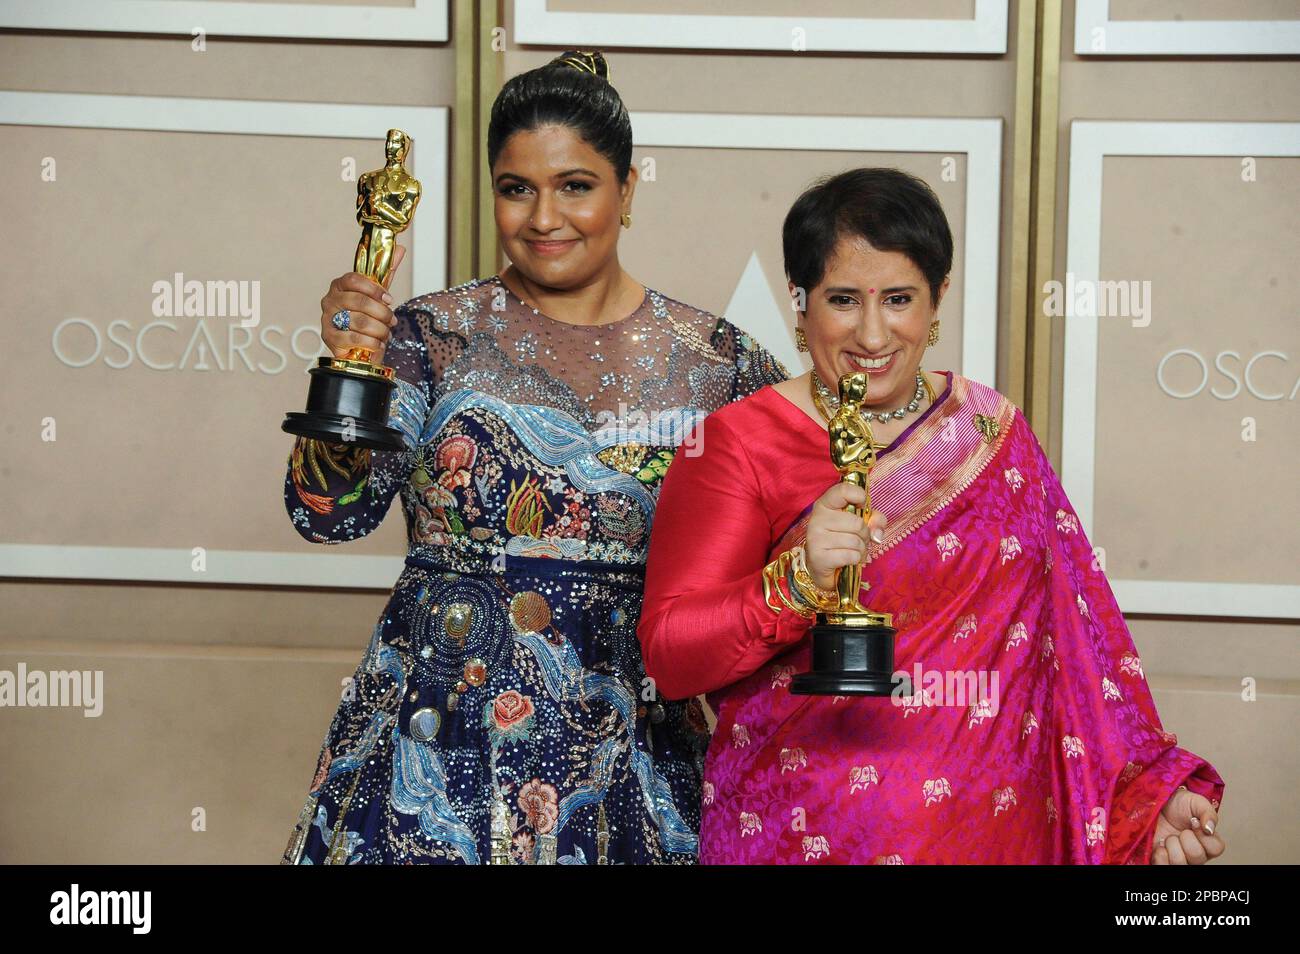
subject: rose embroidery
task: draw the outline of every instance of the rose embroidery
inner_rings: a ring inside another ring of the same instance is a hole
[[[529,738],[535,711],[531,698],[512,689],[504,691],[485,704],[483,723],[487,728],[494,747],[499,747],[508,741],[525,740]]]

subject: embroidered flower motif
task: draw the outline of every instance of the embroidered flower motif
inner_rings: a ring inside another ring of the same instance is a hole
[[[982,699],[968,708],[968,730],[978,724],[982,724],[987,719],[994,717],[994,710],[992,702],[987,699]]]
[[[1032,711],[1027,711],[1022,719],[1022,738],[1029,736],[1032,732],[1038,728],[1039,724]]]
[[[1115,683],[1107,677],[1103,676],[1102,682],[1103,694],[1105,699],[1113,701],[1121,701],[1122,697]]]
[[[1005,810],[1009,811],[1011,807],[1017,805],[1017,800],[1013,787],[1007,786],[1008,787],[994,789],[992,794],[993,814],[995,816],[1000,812]]]
[[[1129,677],[1144,678],[1144,674],[1139,657],[1130,653],[1126,653],[1121,657],[1120,664],[1120,671]]]
[[[805,861],[818,859],[829,855],[829,843],[824,835],[805,835],[802,840],[802,845]]]
[[[1178,741],[1178,736],[1174,733],[1165,731],[1161,733],[1160,737],[1161,741],[1169,745],[1177,745]]]
[[[904,865],[905,863],[901,855],[896,854],[878,856],[873,860],[872,864],[883,865]]]
[[[903,710],[903,717],[906,718],[920,711],[925,704],[926,699],[924,689],[920,687],[914,687],[914,693],[910,696],[903,696],[898,706]]]
[[[566,487],[564,494],[566,502],[560,516],[553,527],[546,532],[548,536],[586,540],[591,526],[591,512],[589,507],[585,505],[586,498],[584,493],[572,487]]]
[[[1076,600],[1079,610],[1083,616],[1088,617],[1090,614],[1086,603],[1080,594],[1076,594]]]
[[[937,538],[936,542],[941,558],[941,562],[952,556],[956,555],[963,545],[960,539],[955,533],[950,532]]]
[[[771,689],[786,688],[791,684],[792,677],[795,673],[795,667],[788,665],[773,665],[771,669]]]
[[[534,778],[521,786],[517,800],[519,807],[524,813],[530,826],[539,834],[547,834],[554,829],[558,816],[558,794],[555,786]]]
[[[879,775],[875,766],[870,764],[863,766],[854,766],[849,769],[849,794],[859,790],[864,790],[872,784],[879,785]]]
[[[1027,628],[1023,622],[1017,621],[1007,630],[1006,645],[1005,649],[1010,650],[1028,640],[1029,636]]]
[[[739,816],[739,822],[741,830],[741,838],[759,833],[763,831],[761,820],[757,814],[742,811]]]
[[[977,618],[975,614],[969,614],[959,619],[953,634],[953,641],[955,642],[959,639],[967,638],[975,633],[977,628]]]
[[[1013,559],[1024,551],[1016,536],[1013,535],[1000,540],[999,551],[1002,565]]]
[[[951,797],[952,793],[951,785],[946,777],[926,780],[923,785],[924,806],[928,807],[933,803],[939,803],[944,797]]]
[[[750,739],[746,724],[735,723],[732,728],[732,743],[735,748],[742,748],[750,744]]]
[[[1077,519],[1074,514],[1068,513],[1063,509],[1058,509],[1056,513],[1056,527],[1060,533],[1073,534],[1079,532],[1079,525]]]
[[[708,806],[714,803],[716,791],[713,783],[709,781],[704,781],[702,788],[702,804]]]
[[[1048,824],[1055,822],[1057,815],[1057,813],[1052,796],[1046,796],[1045,806]]]
[[[1100,806],[1093,810],[1093,820],[1087,826],[1086,833],[1087,845],[1091,847],[1101,843],[1105,840],[1106,830],[1104,811]]]
[[[487,728],[494,747],[499,747],[508,741],[528,740],[534,719],[534,707],[530,697],[512,689],[501,692],[496,698],[486,702],[484,709],[483,724]]]
[[[781,766],[782,775],[787,771],[796,771],[807,766],[807,758],[804,749],[800,747],[782,748],[779,754],[779,759]]]
[[[465,435],[450,436],[440,444],[435,454],[436,465],[442,472],[438,478],[438,483],[449,489],[469,486],[472,478],[471,471],[475,460],[477,448],[473,439]]]
[[[1143,772],[1142,766],[1129,760],[1120,774],[1120,782],[1125,784],[1131,781]]]
[[[1013,492],[1018,491],[1024,484],[1024,478],[1016,467],[1012,467],[1004,470],[1004,477]]]
[[[1077,737],[1067,735],[1062,737],[1062,748],[1067,758],[1081,757],[1085,750],[1082,741]]]

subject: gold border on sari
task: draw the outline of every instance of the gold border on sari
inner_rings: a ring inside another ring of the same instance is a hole
[[[938,407],[897,445],[889,449],[872,470],[870,481],[875,486],[894,473],[917,462],[936,441],[943,441],[945,431],[952,433],[949,439],[966,445],[965,457],[938,482],[901,513],[885,513],[889,519],[883,543],[869,543],[866,563],[872,561],[896,545],[958,498],[974,481],[997,455],[1015,419],[1016,405],[998,392],[995,406],[982,408],[975,405],[986,403],[972,399],[969,380],[954,373],[949,396]],[[808,517],[804,516],[784,534],[777,548],[786,548],[804,543]],[[979,421],[980,416],[986,419],[983,427]],[[996,428],[987,426],[990,419]]]

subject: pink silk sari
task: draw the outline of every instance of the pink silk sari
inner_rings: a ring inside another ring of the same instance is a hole
[[[871,477],[872,504],[891,518],[884,543],[872,545],[864,571],[863,604],[894,615],[897,668],[912,677],[915,695],[901,699],[799,696],[788,692],[790,678],[810,666],[810,636],[707,698],[719,718],[707,756],[702,802],[701,863],[1148,863],[1158,811],[1181,784],[1219,804],[1225,784],[1208,762],[1181,748],[1161,724],[1129,630],[1058,478],[1018,408],[995,390],[955,374],[943,399],[881,455]],[[789,516],[778,517],[769,559],[802,539],[812,501],[836,477],[821,433],[778,450],[763,480],[773,482],[768,500],[793,492]],[[769,388],[729,410],[728,430],[795,428],[802,412]]]

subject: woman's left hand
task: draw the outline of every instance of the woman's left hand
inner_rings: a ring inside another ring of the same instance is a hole
[[[1225,843],[1218,833],[1218,814],[1208,799],[1185,788],[1180,788],[1166,802],[1157,819],[1151,859],[1151,864],[1166,865],[1203,864],[1210,859],[1220,856],[1225,851]]]

